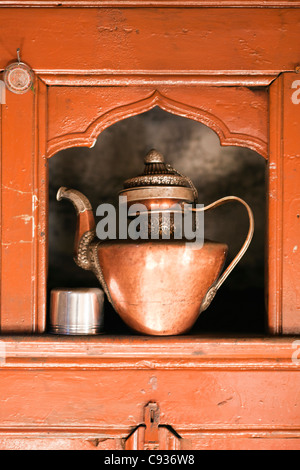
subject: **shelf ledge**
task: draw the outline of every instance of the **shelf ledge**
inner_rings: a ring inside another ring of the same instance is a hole
[[[300,340],[295,337],[246,337],[202,336],[197,335],[165,337],[133,336],[108,336],[104,335],[84,337],[80,336],[64,336],[42,335],[40,336],[2,336],[0,342],[0,368],[19,369],[104,369],[108,370],[125,369],[162,369],[166,370],[183,369],[266,370],[300,370]]]

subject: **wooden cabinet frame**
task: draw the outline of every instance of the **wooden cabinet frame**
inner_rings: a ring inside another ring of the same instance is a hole
[[[45,299],[47,244],[47,158],[66,147],[75,146],[92,146],[102,130],[117,121],[159,106],[167,111],[200,121],[216,131],[222,144],[247,146],[257,151],[268,160],[268,237],[266,241],[268,273],[266,287],[267,294],[268,328],[274,334],[291,334],[300,332],[300,291],[299,282],[300,270],[298,242],[299,224],[299,158],[297,152],[299,144],[299,104],[296,104],[299,75],[295,72],[268,70],[218,70],[213,73],[197,70],[162,71],[158,69],[146,71],[132,70],[120,73],[113,70],[102,72],[91,70],[53,70],[50,63],[48,70],[39,69],[44,59],[34,50],[34,56],[28,59],[36,74],[34,90],[22,96],[6,91],[6,104],[1,106],[2,203],[1,236],[1,332],[43,332],[45,328]],[[69,50],[64,51],[64,60],[80,48],[76,37],[73,44],[68,43]],[[40,22],[47,21],[48,10],[26,10],[39,18]],[[139,21],[138,9],[127,10],[127,22]],[[50,60],[53,54],[51,43],[42,44],[45,38],[39,36],[41,46],[46,47]],[[141,20],[146,32],[154,25],[149,18],[149,26],[141,11]],[[100,10],[99,16],[104,11],[103,23],[111,21],[110,10]],[[135,53],[143,57],[139,44],[135,38],[132,45]],[[84,8],[84,22],[90,20],[92,29],[94,17]],[[23,35],[32,37],[36,32],[24,25]],[[184,50],[184,41],[176,36],[176,47]],[[243,50],[243,60],[249,59],[249,46]],[[177,31],[180,20],[175,16],[176,24],[168,26]],[[250,41],[246,29],[241,44]],[[257,11],[248,9],[248,22],[253,11],[257,21]],[[268,42],[261,54],[270,54]],[[222,32],[216,30],[216,45]],[[9,16],[11,11],[5,9],[5,14]],[[293,12],[299,17],[299,9]],[[158,15],[154,8],[152,16]],[[192,21],[188,15],[185,22]],[[228,63],[229,68],[237,65]],[[278,18],[273,15],[273,23]],[[24,10],[15,10],[15,14]]]
[[[6,103],[1,105],[1,342],[6,352],[6,360],[2,367],[7,385],[7,394],[15,382],[12,371],[18,371],[21,385],[14,396],[23,395],[29,411],[8,407],[1,420],[4,447],[8,445],[6,440],[26,433],[39,434],[50,432],[55,439],[63,429],[64,440],[79,435],[84,441],[110,435],[115,439],[122,439],[142,418],[142,412],[134,413],[131,420],[123,416],[125,424],[118,427],[112,401],[108,401],[103,427],[96,425],[83,402],[76,419],[61,408],[62,396],[53,397],[47,374],[61,387],[64,379],[70,385],[66,409],[78,392],[82,400],[92,398],[73,383],[76,373],[88,384],[94,383],[96,371],[102,374],[105,391],[109,393],[108,379],[115,376],[129,390],[142,385],[126,382],[126,370],[137,370],[150,380],[154,370],[180,381],[186,379],[190,392],[201,376],[211,384],[208,371],[214,370],[219,383],[230,389],[230,372],[235,371],[235,392],[246,400],[247,413],[230,430],[232,409],[224,413],[222,426],[216,424],[220,406],[209,405],[214,424],[210,425],[207,417],[176,418],[165,395],[168,388],[163,374],[160,378],[164,384],[159,392],[146,391],[141,403],[153,398],[164,403],[166,424],[173,423],[182,434],[195,443],[201,420],[204,446],[220,435],[236,439],[232,445],[242,449],[256,435],[273,439],[271,446],[284,445],[282,439],[291,438],[292,446],[297,447],[300,434],[297,421],[295,385],[298,378],[299,363],[292,360],[295,337],[277,338],[277,335],[300,334],[300,192],[300,74],[300,43],[299,38],[300,2],[283,1],[212,1],[156,0],[150,4],[146,1],[64,1],[61,9],[51,0],[31,2],[0,2],[6,48],[0,44],[0,66],[2,70],[14,59],[17,47],[21,48],[22,59],[31,66],[35,74],[34,88],[22,96],[6,91]],[[146,111],[158,105],[166,111],[199,121],[210,127],[218,134],[221,144],[245,146],[257,151],[267,160],[268,214],[266,293],[267,327],[274,339],[236,339],[182,337],[169,339],[138,338],[129,346],[129,338],[105,338],[78,340],[40,336],[45,330],[46,310],[48,159],[61,149],[74,146],[92,146],[102,130],[120,120]],[[48,408],[41,405],[35,415],[28,380],[38,370],[36,392],[60,409],[56,417],[47,421]],[[252,382],[267,404],[260,423],[258,407],[247,392]],[[277,401],[284,401],[275,425],[270,424],[276,411],[266,395],[273,392]],[[284,371],[293,387],[289,391],[280,387]],[[139,398],[129,391],[128,408]],[[94,406],[104,406],[103,398],[97,400],[93,394]],[[177,393],[173,405],[178,407],[182,397]],[[15,411],[21,416],[18,424],[12,417]],[[35,337],[5,336],[30,333]],[[217,387],[211,395],[218,401]],[[90,347],[95,354],[90,361]],[[35,8],[19,8],[25,4]],[[123,399],[117,393],[114,400]],[[50,391],[44,395],[43,386]],[[222,396],[218,403],[228,400]],[[205,387],[198,390],[205,395]],[[96,416],[102,419],[98,409]]]

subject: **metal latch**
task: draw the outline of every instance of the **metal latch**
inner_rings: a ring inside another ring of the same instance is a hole
[[[160,410],[158,404],[155,402],[149,402],[144,409],[144,423],[138,426],[128,437],[125,442],[125,450],[179,450],[181,446],[181,437],[169,426],[160,424]]]

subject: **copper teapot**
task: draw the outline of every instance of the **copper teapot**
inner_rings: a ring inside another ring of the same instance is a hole
[[[159,217],[155,227],[150,219],[146,218],[147,228],[152,234],[156,232],[155,239],[137,240],[127,239],[99,240],[96,235],[96,227],[91,205],[88,199],[79,191],[62,187],[58,191],[56,200],[69,199],[73,204],[77,212],[77,223],[74,259],[78,266],[94,272],[113,307],[127,325],[138,332],[150,335],[174,335],[186,333],[194,324],[200,313],[207,309],[219,288],[245,253],[252,239],[254,228],[254,221],[252,211],[246,202],[235,196],[224,197],[200,209],[195,206],[197,199],[197,192],[191,180],[164,162],[163,156],[155,150],[151,150],[145,158],[145,168],[143,174],[125,181],[123,190],[119,194],[125,196],[129,207],[140,202],[148,209],[155,207]],[[231,201],[237,201],[245,205],[249,218],[249,229],[245,242],[237,255],[224,272],[220,275],[229,247],[223,243],[205,240],[202,245],[191,248],[185,239],[176,240],[174,219],[169,218],[169,240],[163,236],[165,227],[162,212],[176,204],[182,209],[191,204],[193,213],[200,211],[204,212]]]

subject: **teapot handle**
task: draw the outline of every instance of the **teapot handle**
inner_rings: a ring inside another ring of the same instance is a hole
[[[249,219],[249,227],[247,236],[241,248],[235,257],[223,273],[215,283],[210,287],[205,296],[201,304],[200,313],[207,309],[215,296],[219,288],[227,278],[234,268],[238,263],[241,259],[247,250],[249,246],[253,236],[254,230],[254,220],[253,213],[251,209],[247,203],[242,199],[238,197],[234,196],[227,196],[216,201],[212,203],[201,209],[192,209],[198,211],[206,211],[217,207],[225,203],[233,201],[237,201],[244,205],[247,211]]]

